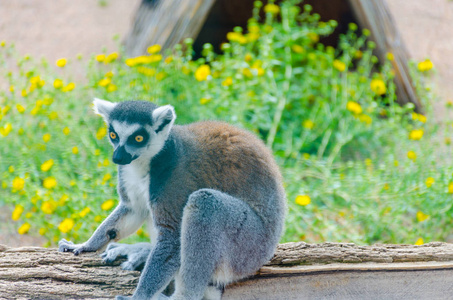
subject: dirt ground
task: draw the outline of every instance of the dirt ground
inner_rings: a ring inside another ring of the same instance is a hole
[[[79,53],[85,57],[103,50],[112,51],[117,51],[117,45],[112,36],[119,35],[120,42],[129,30],[134,13],[141,0],[79,0],[75,1],[51,0],[0,0],[0,40],[15,44],[18,52],[23,55],[28,54],[36,58],[44,57],[51,62],[63,57],[74,60]],[[433,78],[436,84],[436,90],[441,99],[434,105],[437,118],[443,120],[453,118],[445,111],[445,103],[453,98],[453,46],[453,1],[447,0],[386,0],[391,11],[411,57],[417,61],[429,58],[433,61],[437,71]],[[15,246],[31,244],[40,245],[41,239],[16,235],[10,216],[8,208],[0,207],[0,242]],[[82,68],[74,70],[76,77],[82,76]]]

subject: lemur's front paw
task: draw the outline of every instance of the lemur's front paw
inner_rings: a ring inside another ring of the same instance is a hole
[[[64,239],[60,240],[58,244],[59,246],[58,251],[61,252],[72,252],[76,255],[78,255],[81,253],[86,251],[84,244],[74,244],[73,242],[72,242]]]

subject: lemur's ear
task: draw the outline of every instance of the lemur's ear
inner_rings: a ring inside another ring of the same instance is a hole
[[[106,122],[108,122],[108,118],[110,114],[114,108],[117,104],[118,103],[113,103],[108,101],[96,98],[94,98],[93,104],[93,108],[95,113],[102,116]]]
[[[156,133],[165,132],[163,133],[168,133],[172,126],[176,118],[176,113],[175,115],[174,107],[170,105],[166,105],[157,108],[152,112],[153,124],[153,129],[154,129]]]

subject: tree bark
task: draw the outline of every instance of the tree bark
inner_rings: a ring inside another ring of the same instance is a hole
[[[338,298],[356,296],[355,298],[372,295],[372,291],[387,295],[411,297],[409,292],[414,292],[416,297],[427,296],[437,299],[447,298],[453,291],[453,244],[441,243],[431,243],[420,246],[406,245],[383,245],[363,246],[347,243],[335,243],[309,244],[301,242],[279,245],[274,258],[251,277],[226,287],[223,299],[286,299],[321,298],[334,295]],[[121,260],[111,265],[104,264],[97,253],[88,253],[76,257],[71,253],[61,253],[56,250],[37,247],[10,248],[0,245],[0,299],[111,299],[116,295],[128,295],[132,294],[138,282],[140,271],[123,271],[119,266]],[[406,290],[398,287],[398,281],[413,283]],[[362,294],[358,294],[358,289],[362,285]]]

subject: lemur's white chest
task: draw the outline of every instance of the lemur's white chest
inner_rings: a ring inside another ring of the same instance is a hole
[[[123,168],[122,178],[125,191],[130,203],[130,207],[135,213],[142,214],[146,214],[148,233],[150,237],[152,248],[157,243],[158,230],[155,226],[150,206],[149,195],[150,181],[149,168],[142,164],[136,162],[125,166]]]
[[[137,212],[149,212],[149,191],[150,183],[149,168],[146,168],[138,164],[130,164],[123,167],[123,175],[122,173],[123,184],[132,209]]]

